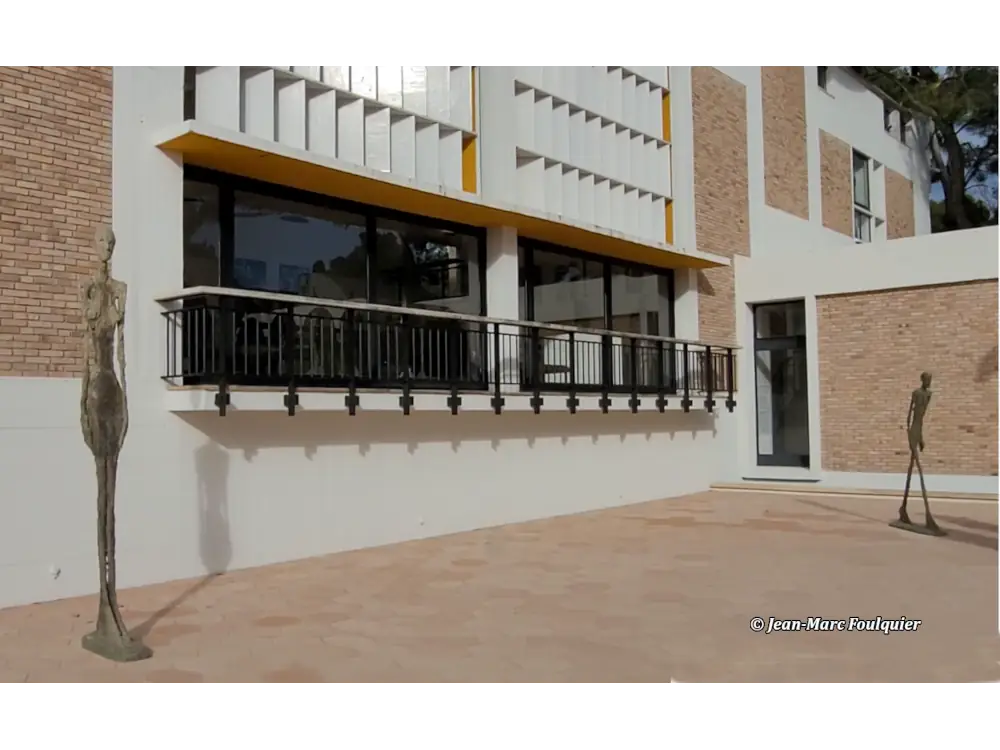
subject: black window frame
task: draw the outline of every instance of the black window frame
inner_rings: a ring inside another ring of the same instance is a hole
[[[475,314],[487,316],[486,271],[486,229],[367,204],[236,175],[207,168],[184,165],[184,180],[215,186],[219,192],[220,247],[219,252],[219,286],[225,288],[237,288],[234,275],[235,245],[235,192],[243,192],[362,216],[365,220],[366,244],[366,300],[373,302],[376,296],[377,250],[378,220],[401,222],[431,229],[439,229],[467,235],[476,239],[477,280],[479,285],[479,309]],[[474,282],[472,273],[468,274],[470,287]]]
[[[827,91],[829,67],[827,66],[817,66],[817,83],[820,88],[825,91]]]

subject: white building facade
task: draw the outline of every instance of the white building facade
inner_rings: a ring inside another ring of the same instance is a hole
[[[823,383],[856,330],[842,331],[844,295],[908,293],[911,288],[943,288],[950,317],[992,294],[992,344],[996,343],[996,232],[981,229],[956,239],[929,235],[929,177],[915,129],[847,69],[630,67],[555,68],[291,66],[282,68],[172,67],[48,70],[54,84],[91,101],[60,126],[28,96],[2,151],[27,175],[13,182],[0,234],[9,336],[1,340],[0,607],[94,592],[94,469],[80,433],[75,286],[91,267],[86,238],[96,222],[111,221],[118,240],[112,273],[128,285],[126,345],[130,424],[117,484],[119,582],[130,586],[696,492],[717,483],[764,478],[892,487],[894,448],[884,448],[885,465],[868,466],[842,445],[844,416]],[[953,491],[996,491],[996,370],[989,421],[943,418],[980,458],[932,475]],[[966,352],[989,343],[989,317],[982,307],[973,333],[959,336]],[[33,69],[4,69],[0,85],[31,90]],[[919,375],[921,352],[881,369]],[[959,390],[965,367],[940,387]],[[914,383],[886,383],[889,399]]]

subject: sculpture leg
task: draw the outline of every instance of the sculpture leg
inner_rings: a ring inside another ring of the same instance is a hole
[[[117,599],[116,576],[116,527],[115,508],[117,467],[118,459],[116,455],[105,459],[104,466],[106,474],[107,502],[105,517],[105,544],[107,552],[107,577],[108,603],[115,627],[116,636],[126,640],[130,640],[130,636],[122,618]]]
[[[937,531],[939,528],[932,516],[929,506],[929,502],[920,460],[918,455],[914,453],[914,457],[918,472],[921,488],[925,509],[925,524],[927,528]]]
[[[132,638],[125,625],[117,603],[115,559],[115,529],[114,500],[117,466],[117,457],[97,458],[98,500],[98,545],[100,565],[100,599],[97,625],[94,631],[83,637],[82,644],[84,648],[96,654],[115,661],[128,662],[148,658],[153,654],[150,649]]]
[[[916,458],[916,453],[911,451],[910,461],[906,477],[902,502],[899,511],[899,521],[903,523],[910,524],[911,522],[908,515],[907,508],[907,503],[914,465]],[[921,474],[921,482],[922,480],[922,472]]]
[[[106,522],[107,508],[106,477],[103,460],[97,457],[96,462],[98,491],[97,510],[98,553],[99,569],[99,608],[95,633],[103,637],[107,635],[111,629],[112,620],[109,616],[109,610],[107,576],[108,563],[107,550]]]

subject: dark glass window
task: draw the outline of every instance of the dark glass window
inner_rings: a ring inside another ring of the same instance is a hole
[[[296,294],[340,300],[366,300],[366,267],[365,218],[359,215],[237,190],[234,195],[234,229],[233,285],[239,288]]]
[[[533,319],[542,322],[593,328],[605,328],[604,281],[604,270],[602,262],[546,249],[533,249],[531,267],[527,269],[533,303]]]
[[[300,295],[336,300],[367,301],[485,315],[484,271],[485,233],[478,229],[434,223],[430,220],[393,213],[390,219],[383,210],[190,167],[184,186],[184,285],[214,285]],[[369,228],[374,228],[375,238],[369,238]]]
[[[220,250],[221,240],[219,206],[219,190],[216,185],[191,181],[186,181],[184,185],[183,212],[184,258],[183,283],[185,287],[218,285],[220,281]]]
[[[375,301],[386,304],[444,310],[469,314],[480,314],[482,309],[482,295],[480,287],[479,239],[471,234],[380,218],[376,220],[375,283]]]
[[[522,318],[542,322],[665,336],[672,336],[673,277],[671,272],[552,248],[525,243],[519,249],[519,275],[520,313]]]

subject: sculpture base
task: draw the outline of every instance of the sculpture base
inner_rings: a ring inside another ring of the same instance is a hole
[[[95,631],[83,636],[81,644],[84,649],[104,658],[118,662],[132,662],[144,660],[150,658],[153,654],[152,650],[140,641],[131,639],[125,640],[115,636],[109,636]]]
[[[897,519],[889,523],[891,527],[923,535],[942,537],[948,535],[945,531],[939,528],[932,528],[925,525],[921,525],[905,522]]]

